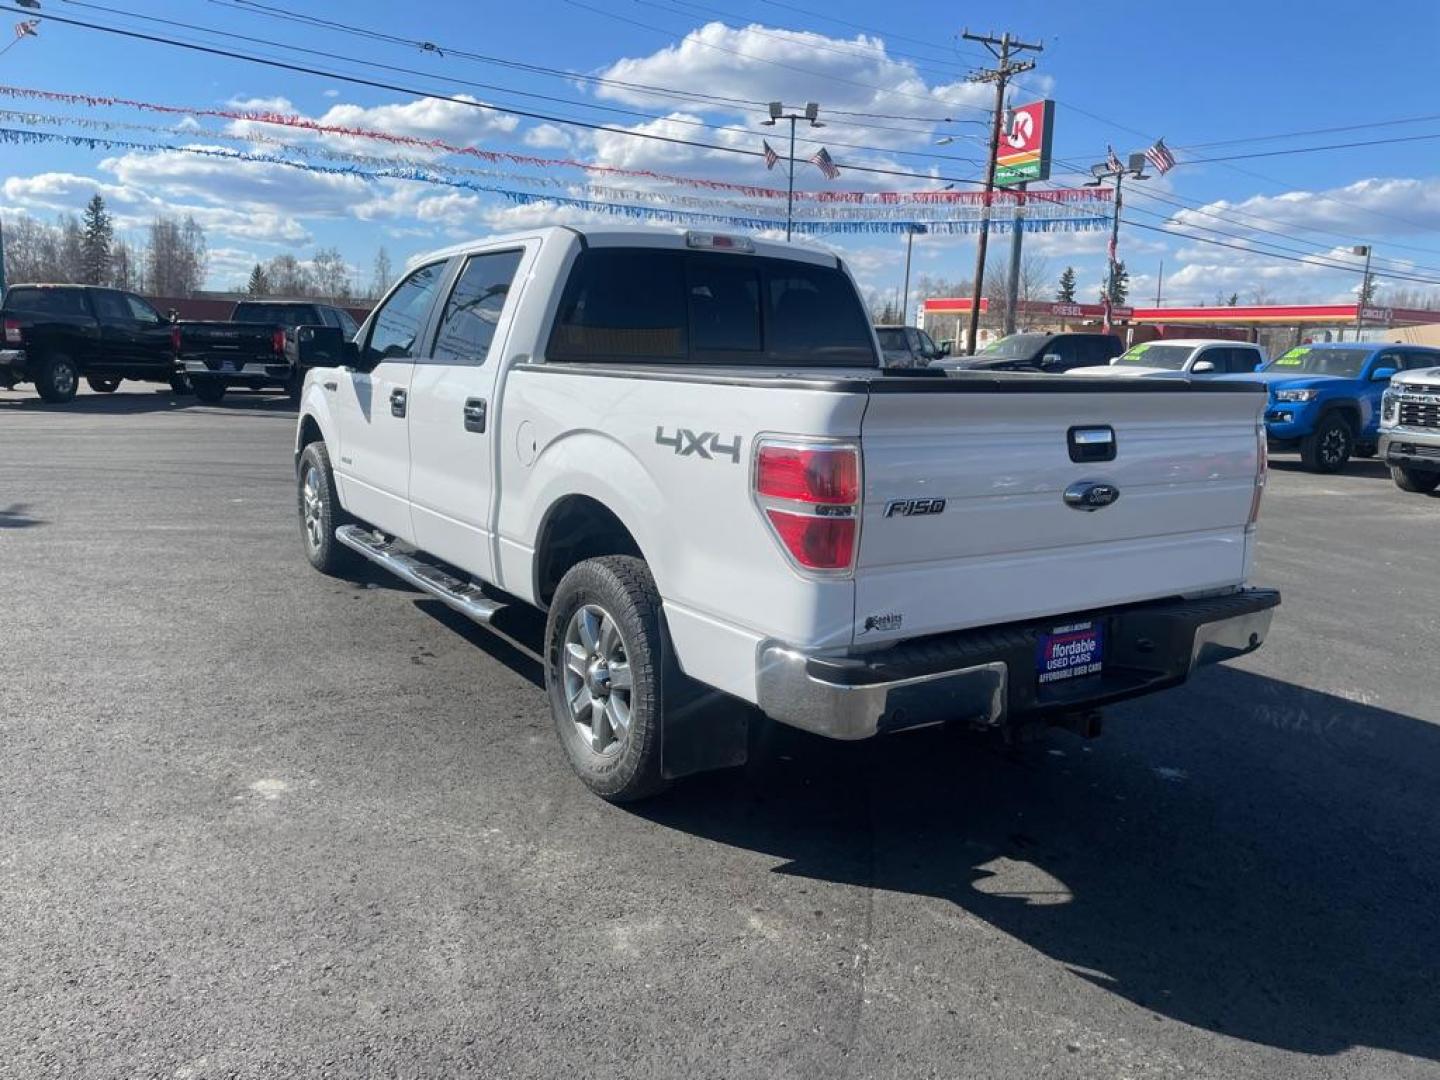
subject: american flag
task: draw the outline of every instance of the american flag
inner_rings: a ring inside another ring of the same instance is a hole
[[[1163,139],[1157,139],[1154,145],[1145,151],[1145,157],[1161,176],[1175,166],[1176,160],[1173,154],[1164,144]]]
[[[779,161],[779,156],[767,141],[762,140],[764,158],[767,170],[772,170]]]
[[[1107,160],[1106,164],[1109,171],[1116,174],[1124,172],[1124,168],[1118,156],[1112,146],[1107,145]]]
[[[39,21],[33,19],[19,22],[15,26],[15,37],[18,39],[28,36],[38,36],[37,26]]]
[[[826,149],[821,147],[809,160],[820,169],[827,179],[834,180],[840,175],[841,170],[834,164],[833,160]]]

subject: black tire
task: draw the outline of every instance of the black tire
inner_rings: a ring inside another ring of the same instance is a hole
[[[43,358],[35,377],[35,385],[40,397],[48,403],[65,403],[73,399],[77,393],[79,381],[79,373],[74,361],[64,354],[56,353]]]
[[[1353,452],[1353,456],[1357,458],[1368,459],[1374,459],[1378,454],[1378,445],[1375,443],[1357,443]]]
[[[92,376],[86,376],[85,381],[92,391],[108,394],[113,393],[118,389],[121,379],[117,377]]]
[[[1440,471],[1421,470],[1399,465],[1391,465],[1390,472],[1393,480],[1397,487],[1404,491],[1412,493],[1428,494],[1434,492],[1440,485]]]
[[[173,375],[169,380],[169,385],[172,392],[178,396],[190,396],[193,392],[193,388],[187,375],[183,374]]]
[[[339,501],[329,457],[324,443],[316,441],[307,445],[302,453],[297,472],[297,501],[302,539],[307,559],[315,569],[332,576],[345,576],[357,569],[362,560],[358,554],[341,544],[335,537],[335,530],[353,520],[343,509]]]
[[[1321,417],[1315,431],[1301,440],[1300,449],[1302,464],[1308,471],[1324,474],[1333,474],[1343,469],[1348,462],[1353,452],[1355,441],[1350,425],[1340,413],[1332,412]]]
[[[304,384],[304,371],[297,371],[286,384],[286,391],[287,397],[291,404],[298,405],[301,400]]]
[[[210,404],[218,403],[225,397],[226,387],[222,380],[211,377],[200,377],[192,380],[192,386],[193,392],[197,399],[203,403]]]
[[[549,609],[546,631],[546,686],[560,743],[576,773],[591,791],[612,803],[630,803],[655,795],[667,786],[661,771],[662,657],[668,655],[661,616],[661,602],[647,564],[633,556],[609,556],[585,561],[572,568],[561,581]],[[604,621],[600,622],[594,658],[575,661],[590,673],[582,676],[571,663],[567,640],[585,611],[602,613],[618,631],[618,651],[604,649]],[[621,656],[629,674],[629,692],[610,680],[608,658]],[[600,750],[595,746],[596,700],[603,700],[602,741],[607,733],[611,740]],[[591,706],[584,723],[572,713],[572,696],[587,696]],[[622,736],[610,719],[629,696],[623,704],[627,719]]]

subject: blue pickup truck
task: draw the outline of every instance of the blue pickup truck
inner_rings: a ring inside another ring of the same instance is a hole
[[[1400,370],[1440,366],[1440,349],[1382,343],[1355,342],[1302,345],[1294,347],[1250,375],[1219,376],[1232,381],[1262,381],[1268,385],[1269,399],[1264,415],[1270,448],[1281,451],[1298,449],[1306,470],[1330,474],[1342,470],[1352,455],[1372,456],[1376,453],[1381,400],[1391,376]]]

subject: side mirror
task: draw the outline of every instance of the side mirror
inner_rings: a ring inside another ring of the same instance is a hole
[[[177,310],[173,308],[169,308],[166,316],[167,322],[174,323],[179,321],[179,314]]]
[[[303,325],[286,332],[286,350],[291,362],[301,369],[337,367],[350,363],[352,352],[358,359],[358,349],[350,342],[344,339],[343,333],[340,329],[317,325]]]
[[[1263,371],[1266,365],[1263,361],[1256,364],[1253,369],[1255,372],[1259,372]]]
[[[943,358],[951,355],[952,349],[952,343],[949,341],[945,341],[940,344],[938,348],[939,356]]]
[[[1391,367],[1383,367],[1375,370],[1371,377],[1371,381],[1388,381],[1396,374],[1398,369]]]
[[[1214,362],[1207,360],[1199,360],[1192,365],[1191,372],[1193,374],[1212,373],[1216,371]]]

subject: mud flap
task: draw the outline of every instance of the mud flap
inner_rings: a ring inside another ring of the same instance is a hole
[[[668,780],[703,772],[744,765],[748,759],[749,732],[752,707],[728,695],[697,683],[684,675],[672,651],[667,627],[662,635],[662,700],[665,704],[661,725],[661,773]]]

